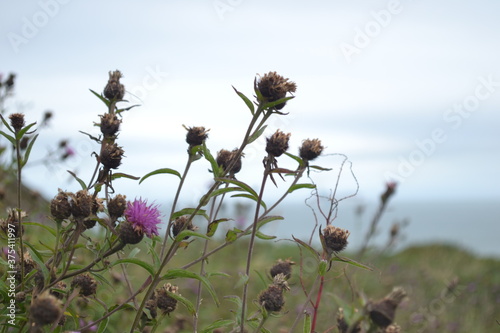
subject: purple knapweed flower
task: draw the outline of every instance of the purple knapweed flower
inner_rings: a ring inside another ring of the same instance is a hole
[[[147,206],[147,200],[143,200],[141,199],[136,199],[132,202],[127,202],[127,207],[124,214],[128,222],[133,226],[135,230],[144,233],[150,238],[154,235],[158,235],[158,230],[157,225],[161,223],[160,212],[157,205],[152,204]]]

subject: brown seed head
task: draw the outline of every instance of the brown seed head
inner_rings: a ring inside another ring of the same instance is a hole
[[[186,141],[189,145],[191,147],[197,146],[203,144],[203,143],[208,137],[208,131],[210,130],[207,130],[203,127],[191,127],[187,128],[185,127],[187,130]]]
[[[21,225],[24,233],[24,226],[22,226],[19,220],[19,211],[15,209],[9,208],[7,210],[8,215],[6,219],[0,219],[0,227],[3,232],[9,237],[6,238],[12,238],[12,236],[15,238],[20,237],[21,233]],[[27,212],[21,211],[21,220],[28,215],[25,213]]]
[[[143,238],[144,237],[144,233],[140,230],[136,230],[130,222],[126,221],[120,223],[119,236],[121,241],[125,244],[136,244],[140,242]]]
[[[79,287],[80,289],[79,295],[88,296],[92,295],[96,293],[97,285],[97,283],[95,279],[87,273],[76,276],[72,282],[70,287],[75,288]]]
[[[109,75],[109,79],[107,84],[104,89],[104,95],[107,99],[112,100],[122,100],[124,96],[125,90],[124,85],[120,83],[120,78],[122,78],[122,73],[118,70],[111,72],[110,70]]]
[[[233,160],[237,157],[237,153],[238,149],[232,150],[234,151],[230,151],[223,149],[222,150],[218,152],[216,160],[217,164],[223,168],[227,173],[234,176],[237,173],[241,170],[242,164],[241,158],[242,156],[241,154],[234,164],[233,164]],[[232,163],[233,165],[230,170],[229,168]]]
[[[33,302],[30,308],[30,316],[32,321],[38,325],[42,326],[45,325],[55,323],[59,318],[62,314],[61,302],[47,292],[44,293],[39,295]]]
[[[273,278],[279,274],[283,274],[285,278],[287,280],[291,277],[292,267],[295,263],[292,261],[288,260],[288,259],[284,261],[280,259],[279,259],[275,265],[271,268],[270,273]]]
[[[374,302],[368,304],[368,308],[370,317],[375,324],[380,327],[386,327],[393,323],[397,307],[400,303],[406,296],[406,292],[400,287],[395,287],[389,294],[380,301]]]
[[[94,201],[93,197],[85,190],[80,190],[75,194],[69,193],[68,195],[72,198],[71,205],[71,212],[75,218],[85,218],[89,216],[92,212],[92,208]]]
[[[124,150],[115,143],[113,144],[105,144],[102,150],[101,151],[100,160],[102,164],[106,167],[110,169],[116,169],[120,166],[121,162],[121,160],[124,154]]]
[[[258,297],[259,304],[264,307],[267,311],[271,312],[275,312],[280,311],[283,307],[285,302],[283,295],[283,289],[279,286],[273,284],[269,286],[266,290],[261,293]]]
[[[339,252],[345,249],[348,243],[348,238],[350,234],[348,230],[342,229],[331,225],[327,225],[323,230],[323,234],[326,250],[330,254],[334,252]]]
[[[24,114],[20,113],[14,113],[9,116],[11,126],[13,127],[16,133],[20,131],[25,125],[25,123]]]
[[[54,218],[59,220],[63,220],[69,218],[71,215],[71,207],[68,194],[60,190],[59,189],[59,193],[52,199],[50,207],[51,213]]]
[[[278,130],[271,136],[271,137],[266,139],[267,141],[266,148],[266,152],[274,156],[274,157],[278,157],[288,150],[289,146],[289,139],[291,135],[291,133],[286,134]]]
[[[64,298],[65,294],[55,290],[51,290],[50,293],[52,295],[58,299],[61,300]],[[60,281],[55,284],[54,288],[57,289],[61,290],[65,290],[67,286],[65,282],[61,281]]]
[[[155,294],[156,304],[159,309],[163,311],[163,313],[169,314],[175,310],[177,304],[177,300],[168,294],[169,293],[178,294],[178,287],[167,283],[161,288],[155,290]]]
[[[107,138],[114,137],[115,135],[119,130],[121,122],[116,115],[117,114],[111,114],[107,113],[102,116],[101,117],[100,129],[106,139]]]
[[[114,219],[116,219],[122,216],[123,216],[125,210],[127,206],[126,196],[124,195],[118,194],[113,198],[108,201],[108,205],[107,206],[109,215]]]
[[[343,308],[339,308],[338,312],[337,313],[337,329],[338,327],[340,333],[346,333],[348,332],[349,324],[346,320],[344,314]],[[359,324],[357,326],[353,328],[351,332],[354,333],[358,333],[362,330]]]
[[[175,238],[181,231],[186,230],[196,231],[198,228],[191,223],[193,222],[189,220],[188,216],[181,216],[177,218],[176,218],[172,225],[172,233]],[[188,236],[183,239],[185,239],[189,238],[189,236]]]
[[[303,160],[310,161],[316,159],[322,152],[324,148],[321,144],[321,141],[318,139],[307,139],[303,141],[302,145],[299,150],[299,155]]]
[[[285,97],[287,93],[294,93],[296,90],[296,84],[283,76],[279,75],[275,72],[269,72],[263,76],[258,80],[257,87],[260,92],[264,98],[266,102],[271,102],[276,101]],[[287,102],[280,104],[275,107],[278,110],[282,109]]]

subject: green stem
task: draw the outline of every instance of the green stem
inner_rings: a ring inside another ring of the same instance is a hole
[[[21,179],[22,173],[22,164],[20,150],[20,139],[19,139],[16,131],[15,135],[16,139],[16,143],[17,175],[17,209],[18,221],[19,233],[20,255],[21,277],[21,291],[24,290],[24,278],[25,274],[24,273],[25,269],[24,260],[24,255],[23,232],[22,218],[21,205],[21,187],[22,183]]]
[[[317,321],[317,317],[319,306],[321,300],[324,283],[324,275],[322,275],[320,279],[320,284],[317,296],[316,302],[313,309],[314,309],[313,317],[311,325],[311,331],[314,332],[315,330],[316,325]]]

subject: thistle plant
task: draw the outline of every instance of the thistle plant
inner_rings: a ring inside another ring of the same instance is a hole
[[[14,246],[19,250],[14,290],[18,304],[15,319],[2,325],[4,333],[12,328],[21,331],[80,331],[91,330],[124,332],[161,331],[181,307],[192,317],[187,320],[193,332],[266,332],[274,317],[287,314],[287,297],[292,287],[302,290],[305,296],[301,310],[312,304],[314,312],[291,314],[289,331],[293,332],[301,321],[305,332],[313,332],[318,330],[324,286],[332,280],[327,277],[334,265],[340,263],[368,269],[365,265],[339,255],[348,245],[349,230],[333,225],[338,202],[335,191],[328,199],[328,209],[320,211],[325,220],[324,227],[316,225],[309,241],[292,238],[304,259],[303,251],[312,255],[317,266],[313,278],[304,276],[302,264],[283,258],[271,258],[267,278],[263,273],[258,280],[252,273],[255,266],[254,253],[259,245],[258,240],[268,241],[277,238],[263,232],[264,225],[285,219],[274,212],[295,190],[312,191],[319,204],[318,186],[314,182],[310,172],[328,172],[332,169],[313,164],[323,156],[325,149],[320,139],[304,139],[295,156],[290,150],[290,139],[293,134],[278,129],[273,133],[266,132],[270,117],[287,117],[287,107],[297,91],[297,84],[273,71],[255,78],[253,86],[254,100],[232,87],[248,110],[248,123],[240,140],[216,151],[209,149],[209,129],[199,124],[191,127],[185,126],[187,150],[185,166],[183,172],[167,167],[155,169],[141,177],[122,172],[127,166],[125,154],[127,148],[121,145],[119,138],[122,123],[135,105],[123,107],[126,92],[122,72],[111,71],[102,93],[90,90],[104,105],[95,127],[98,134],[82,132],[96,147],[92,156],[95,166],[87,177],[69,171],[79,189],[73,192],[54,186],[54,196],[50,203],[51,224],[24,221],[29,218],[22,210],[20,197],[8,225],[18,226],[7,232],[18,240]],[[125,181],[142,183],[164,174],[176,177],[179,181],[166,216],[161,213],[163,203],[140,197],[131,198],[119,193],[120,182]],[[225,248],[238,249],[245,245],[244,257],[233,259],[243,263],[244,269],[239,276],[237,295],[227,295],[228,290],[214,288],[214,280],[227,277],[227,273],[210,271],[211,264]],[[20,152],[20,141],[33,130],[34,123],[26,125],[22,115],[13,114],[10,125],[2,116],[3,122],[9,133],[1,132],[15,147],[19,183],[36,136],[30,138],[24,157]],[[194,163],[205,163],[209,168],[210,186],[193,207],[182,206],[183,187]],[[245,149],[263,135],[266,145],[263,151],[260,187],[255,189],[238,176],[245,165]],[[243,227],[235,223],[233,218],[222,213],[224,204],[233,202],[233,197],[248,201],[252,208],[252,217],[249,224]],[[215,307],[221,305],[221,296],[237,305],[235,312],[228,312],[226,318],[212,318],[203,295],[209,295]],[[50,240],[38,243],[26,235],[35,233],[38,227],[50,235]],[[372,302],[363,320],[373,319],[382,303]],[[282,193],[271,203],[266,196],[269,185],[277,187]],[[196,280],[194,297],[189,298],[185,288],[189,280]],[[294,278],[293,265],[298,265],[300,274],[298,287],[288,283]],[[121,323],[119,319],[122,311],[129,311],[121,328],[108,326],[110,322]],[[114,284],[122,284],[124,292],[119,299],[113,294]],[[359,318],[353,320],[344,316],[337,322],[348,323],[360,324]],[[316,250],[313,237],[322,244],[321,252]],[[225,235],[221,238],[215,234],[225,228]],[[202,242],[199,252],[191,249]],[[391,325],[394,312],[387,314]],[[332,320],[328,328],[338,324]],[[160,234],[161,223],[166,226]],[[137,269],[144,274],[137,277]],[[258,294],[254,290],[263,285]]]

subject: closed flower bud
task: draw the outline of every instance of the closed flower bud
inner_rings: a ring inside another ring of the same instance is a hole
[[[285,97],[287,93],[294,93],[296,90],[296,84],[283,76],[279,75],[275,72],[269,72],[260,78],[257,84],[257,87],[261,94],[264,98],[266,102],[272,102],[276,101]],[[278,110],[282,109],[285,106],[286,102],[277,105],[274,107]]]
[[[109,215],[114,219],[121,217],[124,213],[127,206],[126,196],[124,195],[118,194],[113,198],[109,200],[107,206]]]
[[[216,160],[217,164],[225,171],[231,175],[233,175],[239,172],[240,171],[242,166],[241,155],[238,158],[235,162],[232,162],[236,159],[238,150],[236,149],[232,151],[230,151],[222,149],[222,150],[218,152]],[[232,164],[232,166],[229,170],[229,168]]]
[[[269,312],[276,312],[280,311],[283,307],[285,302],[283,295],[283,289],[276,285],[270,285],[267,289],[260,294],[258,298],[259,304],[265,308]]]
[[[291,135],[290,133],[286,134],[278,130],[271,136],[271,137],[266,139],[267,141],[266,148],[266,152],[274,156],[274,157],[278,157],[288,150],[289,146],[288,143]]]
[[[58,299],[61,300],[64,298],[65,294],[55,290],[51,290],[50,293],[52,295]],[[54,287],[55,289],[64,290],[65,290],[67,286],[65,282],[61,281],[58,281]]]
[[[322,152],[324,148],[321,144],[321,141],[318,139],[307,139],[303,141],[302,145],[299,150],[299,155],[302,159],[306,161],[310,161],[316,159]]]
[[[120,83],[120,78],[122,78],[122,73],[118,70],[111,72],[110,70],[109,75],[109,79],[107,84],[104,89],[104,95],[107,99],[112,100],[122,100],[124,96],[125,90],[124,85]]]
[[[24,114],[20,113],[14,113],[9,116],[11,126],[13,127],[16,133],[20,131],[25,125]]]
[[[100,160],[102,164],[106,167],[110,169],[116,169],[120,166],[122,157],[123,157],[124,151],[124,150],[115,143],[116,144],[105,144],[102,150],[101,151]]]
[[[81,190],[74,194],[70,194],[72,199],[71,204],[71,212],[75,218],[85,218],[91,215],[94,201],[93,197],[85,190]]]
[[[117,114],[111,114],[107,113],[101,117],[100,129],[105,138],[112,137],[117,133],[120,127],[121,122],[116,115]]]
[[[80,290],[79,294],[85,296],[95,295],[97,288],[97,283],[95,279],[87,273],[84,274],[78,275],[72,280],[71,286],[73,288],[80,288]]]
[[[136,244],[140,242],[143,238],[145,233],[140,230],[135,229],[133,225],[130,222],[126,221],[121,223],[120,222],[119,234],[120,240],[125,244]]]
[[[30,316],[32,321],[38,325],[41,326],[54,323],[57,321],[62,314],[62,310],[60,301],[53,296],[46,292],[47,293],[40,294],[33,302],[30,308]]]
[[[196,231],[198,228],[191,223],[193,222],[189,220],[187,216],[181,216],[177,218],[176,218],[172,225],[172,233],[175,238],[181,231],[186,230]],[[188,236],[184,238],[187,240]]]
[[[397,307],[400,303],[406,296],[406,292],[400,287],[395,287],[391,293],[379,301],[369,303],[368,306],[369,314],[371,319],[377,326],[382,327],[386,327],[392,324],[394,320],[395,314]]]
[[[349,231],[330,225],[329,225],[323,229],[322,236],[324,240],[325,251],[329,254],[336,252],[339,252],[345,249],[348,243],[348,238],[350,234]]]
[[[184,127],[186,128],[188,132],[186,136],[186,141],[189,145],[191,147],[197,146],[203,144],[204,141],[208,138],[208,134],[207,134],[209,130],[207,130],[203,127],[192,127],[188,128]]]
[[[67,193],[61,191],[52,199],[50,207],[51,213],[54,218],[59,220],[63,220],[69,218],[71,214],[71,207]]]
[[[386,185],[386,189],[382,195],[381,196],[381,200],[382,204],[386,204],[386,203],[388,200],[395,192],[397,184],[396,182],[388,182]]]

